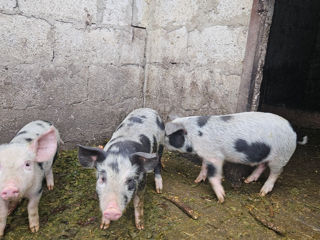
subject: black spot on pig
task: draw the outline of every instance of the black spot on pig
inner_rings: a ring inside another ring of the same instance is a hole
[[[19,133],[15,136],[21,135],[27,133],[27,131],[20,131],[22,132],[17,132]]]
[[[225,122],[226,122],[230,121],[233,117],[229,115],[223,115],[225,116],[221,116],[220,119]]]
[[[199,116],[197,119],[197,123],[199,127],[203,127],[207,122],[209,120],[210,116]]]
[[[209,163],[207,163],[207,174],[208,178],[213,177],[215,176],[216,170],[215,166],[213,164]]]
[[[235,143],[234,148],[237,150],[235,151],[241,152],[245,154],[248,161],[253,162],[255,163],[260,162],[268,156],[271,150],[270,146],[262,142],[253,142],[252,144],[248,144],[246,141],[246,140],[241,139],[237,139]]]
[[[194,149],[190,146],[189,145],[186,149],[188,153],[189,151],[191,153],[193,150]]]
[[[124,200],[125,206],[128,202],[128,196],[126,195],[124,195]]]
[[[141,152],[145,152],[150,153],[151,149],[151,144],[149,138],[143,134],[142,133],[139,137],[141,144],[142,142],[143,150],[145,150]]]
[[[114,161],[108,164],[108,165],[114,172],[119,173],[119,169],[118,162]]]
[[[43,190],[44,180],[44,178],[41,182],[41,185],[39,191],[38,189],[38,194],[41,194]]]
[[[35,124],[43,128],[45,126],[41,123],[37,123]]]
[[[155,175],[160,175],[161,173],[161,167],[162,169],[161,160],[162,156],[164,147],[161,143],[159,146],[158,152],[158,156],[159,162],[157,166],[155,167],[154,172]]]
[[[40,169],[43,170],[43,163],[41,162],[39,162],[37,163]]]
[[[155,153],[157,150],[157,146],[158,148],[157,144],[157,140],[155,136],[153,134],[153,144],[152,153]]]
[[[156,118],[156,122],[158,126],[161,130],[164,130],[165,128],[165,126],[162,120],[158,117]]]
[[[176,148],[181,148],[184,144],[185,141],[184,130],[180,129],[182,130],[177,131],[174,133],[168,136],[169,138],[169,144]]]
[[[50,127],[52,124],[52,123],[48,121],[44,120],[41,121],[46,122]]]
[[[142,180],[139,182],[138,188],[138,192],[139,191],[145,190],[144,189],[146,185],[146,174],[144,171],[143,176]]]
[[[28,142],[30,142],[34,139],[30,138],[26,138],[24,139]]]
[[[204,134],[200,131],[198,131],[198,135],[201,136]]]
[[[145,115],[141,115],[140,117],[145,119],[147,117]]]
[[[136,188],[136,181],[132,178],[131,178],[127,180],[125,184],[128,186],[128,190],[130,191],[134,191]]]
[[[135,116],[131,117],[130,116],[129,121],[136,123],[138,123],[142,124],[143,122],[143,120],[141,118],[137,117],[133,117]]]
[[[117,127],[116,131],[117,131],[123,127],[125,125],[122,123]]]
[[[113,144],[107,149],[106,154],[106,159],[109,154],[119,154],[126,157],[136,152],[143,152],[150,153],[151,148],[151,144],[149,139],[144,135],[143,134],[139,136],[140,142],[141,143],[129,140],[121,141],[120,141]]]

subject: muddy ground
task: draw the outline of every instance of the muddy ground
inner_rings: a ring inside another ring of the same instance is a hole
[[[285,239],[320,239],[320,131],[312,131],[304,130],[309,136],[310,142],[304,146],[299,146],[274,188],[273,192],[265,197],[260,197],[258,193],[264,181],[266,176],[262,177],[258,182],[236,187],[227,179],[223,182],[226,192],[226,201],[222,204],[218,203],[208,182],[197,184],[193,182],[201,169],[195,157],[193,162],[176,153],[165,152],[163,159],[164,169],[163,173],[164,185],[164,194],[156,194],[154,187],[153,173],[149,175],[145,199],[145,230],[139,231],[135,228],[132,204],[127,210],[120,220],[111,224],[108,230],[99,230],[101,216],[95,191],[95,176],[94,171],[81,168],[77,160],[76,151],[62,151],[54,166],[55,184],[55,189],[51,191],[45,190],[39,206],[40,220],[40,231],[34,235],[29,231],[27,218],[26,201],[24,201],[8,219],[4,239],[141,239]],[[173,204],[163,197],[176,196],[182,202],[190,207],[200,215],[196,221],[189,217]]]

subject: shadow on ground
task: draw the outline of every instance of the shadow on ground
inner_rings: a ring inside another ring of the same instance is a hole
[[[78,163],[75,151],[62,151],[54,167],[55,179],[55,189],[50,192],[45,190],[39,206],[40,222],[40,231],[35,234],[29,233],[27,216],[25,200],[9,218],[5,233],[5,239],[142,239],[276,239],[280,238],[295,239],[320,239],[320,133],[307,130],[310,140],[306,146],[299,146],[277,183],[272,193],[264,198],[260,197],[258,193],[265,179],[255,183],[234,188],[227,179],[223,182],[226,192],[226,200],[224,204],[218,203],[207,181],[197,185],[193,182],[200,170],[200,166],[193,161],[188,160],[179,154],[167,152],[163,156],[164,169],[163,173],[164,185],[164,194],[156,194],[154,190],[153,174],[148,175],[148,183],[145,198],[145,230],[141,231],[135,230],[133,208],[131,204],[123,216],[118,222],[113,222],[108,230],[100,230],[100,213],[95,192],[95,176],[94,171],[81,168]],[[199,214],[198,220],[194,220],[189,217],[164,197],[170,195],[179,197],[180,201],[189,206]]]

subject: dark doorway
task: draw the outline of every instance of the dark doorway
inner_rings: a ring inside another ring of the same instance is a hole
[[[320,112],[320,0],[307,0],[303,1],[299,0],[276,0],[274,7],[274,12],[269,37],[260,95],[260,101],[259,110],[275,112],[281,115],[287,115],[280,112],[301,111],[310,113]],[[312,120],[318,123],[320,129],[320,118]]]

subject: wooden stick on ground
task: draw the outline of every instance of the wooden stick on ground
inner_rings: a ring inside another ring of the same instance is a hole
[[[175,205],[186,214],[191,218],[195,220],[197,220],[199,216],[197,212],[196,212],[188,206],[180,201],[178,197],[174,196],[165,196],[163,195],[162,197],[167,200],[174,204]]]
[[[280,228],[276,226],[272,223],[269,222],[264,219],[263,219],[255,214],[253,212],[250,208],[249,210],[249,214],[259,223],[265,227],[273,231],[277,234],[281,236],[285,236],[285,233]]]

